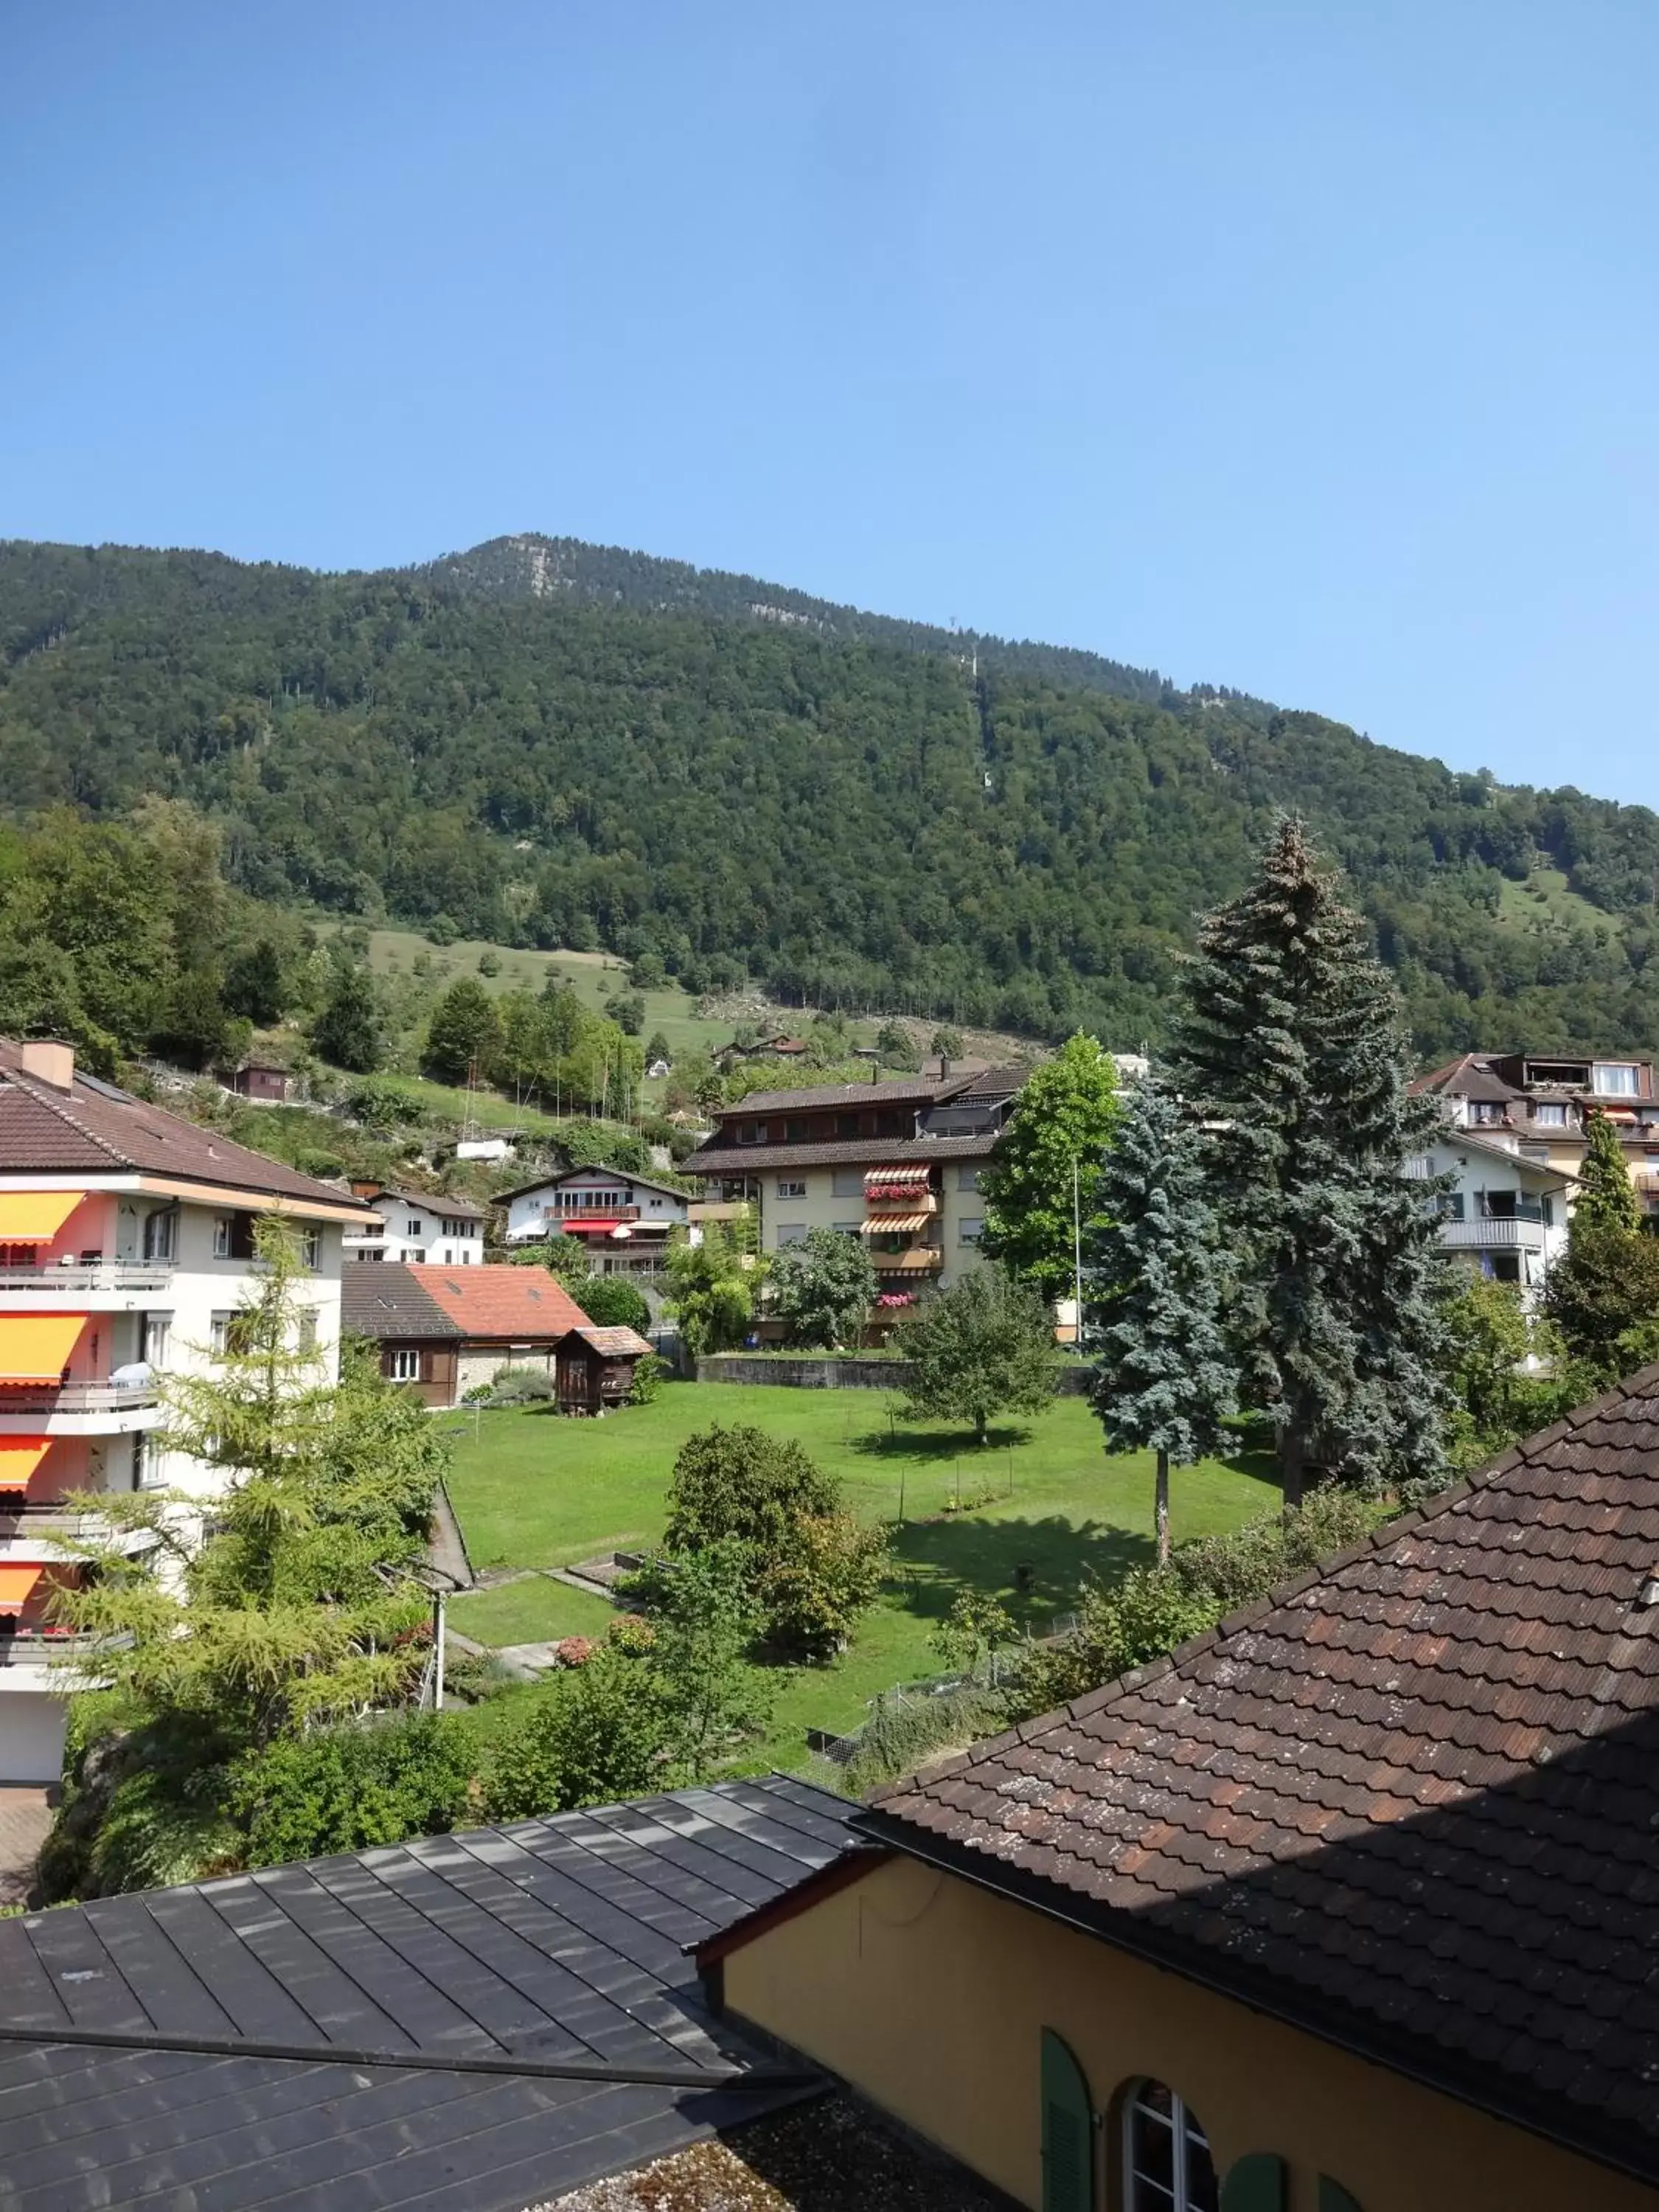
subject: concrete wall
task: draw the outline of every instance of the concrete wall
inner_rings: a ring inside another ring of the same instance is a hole
[[[814,1389],[859,1388],[878,1389],[902,1389],[908,1386],[912,1370],[908,1361],[862,1358],[853,1353],[832,1358],[758,1358],[739,1352],[707,1356],[696,1362],[696,1378],[699,1382],[755,1384]],[[1085,1395],[1093,1378],[1092,1368],[1069,1366],[1062,1370],[1056,1385],[1056,1395]]]
[[[724,1965],[726,2006],[825,2066],[1028,2207],[1041,2203],[1039,2051],[1045,2026],[1063,2037],[1080,2063],[1104,2125],[1096,2132],[1102,2206],[1113,2212],[1123,2203],[1119,2110],[1132,2084],[1152,2076],[1182,2095],[1207,2134],[1218,2169],[1252,2152],[1275,2152],[1289,2163],[1292,2212],[1313,2212],[1320,2173],[1340,2184],[1368,2212],[1655,2212],[1656,2194],[1526,2134],[956,1878],[898,1859],[732,1953]]]
[[[61,1781],[67,1711],[66,1699],[33,1688],[18,1688],[17,1682],[27,1677],[31,1680],[43,1670],[0,1668],[0,1785],[52,1785]],[[8,1674],[17,1679],[9,1683]]]

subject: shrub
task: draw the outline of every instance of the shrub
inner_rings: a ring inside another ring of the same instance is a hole
[[[231,1782],[231,1808],[246,1832],[246,1864],[265,1865],[398,1842],[409,1837],[447,1832],[467,1811],[472,1767],[471,1732],[459,1716],[419,1713],[280,1741],[240,1763]]]
[[[665,1382],[670,1377],[672,1370],[668,1362],[655,1353],[649,1353],[641,1358],[635,1365],[629,1402],[637,1405],[649,1404],[658,1397]]]
[[[556,1396],[556,1380],[544,1370],[508,1364],[496,1370],[489,1392],[494,1402],[505,1405],[550,1401]]]
[[[594,1276],[582,1283],[576,1295],[584,1312],[596,1325],[628,1327],[642,1334],[650,1327],[652,1317],[649,1304],[639,1289],[623,1276]]]
[[[567,1668],[575,1668],[586,1665],[599,1647],[595,1639],[578,1635],[573,1635],[557,1640],[553,1646],[553,1655],[558,1665]]]
[[[516,1725],[501,1738],[483,1782],[484,1813],[491,1821],[516,1820],[639,1796],[661,1784],[673,1737],[672,1718],[660,1686],[651,1668],[607,1646],[585,1666],[560,1673],[546,1695],[526,1705]]]
[[[790,1655],[822,1663],[845,1646],[856,1618],[875,1601],[890,1562],[885,1532],[862,1525],[849,1513],[807,1517],[796,1524],[788,1547],[772,1559],[760,1578],[758,1594],[765,1618],[768,1641]]]
[[[916,1767],[930,1757],[963,1748],[979,1738],[997,1732],[1004,1724],[1000,1700],[988,1693],[968,1690],[914,1698],[890,1692],[874,1700],[856,1750],[835,1778],[848,1794],[860,1797]]]

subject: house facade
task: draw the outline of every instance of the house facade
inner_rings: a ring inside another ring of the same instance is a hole
[[[1650,1878],[1659,1806],[1659,1610],[1650,1504],[1659,1477],[1659,1368],[1650,1369],[1452,1490],[1165,1658],[889,1787],[850,1818],[856,1841],[835,1863],[696,1950],[712,2002],[821,2065],[1033,2212],[1626,2212],[1659,2203],[1659,2013],[1650,2002],[1659,1947],[1659,1888]]]
[[[686,1192],[654,1178],[602,1166],[566,1170],[501,1194],[497,1202],[506,1207],[504,1242],[509,1246],[536,1243],[559,1232],[578,1238],[586,1249],[590,1272],[653,1279],[661,1274],[672,1231],[687,1224],[689,1200]]]
[[[832,1229],[865,1240],[872,1255],[887,1315],[953,1283],[979,1264],[982,1214],[978,1181],[1018,1095],[1025,1071],[1012,1068],[759,1093],[719,1112],[716,1130],[684,1163],[685,1173],[701,1177],[710,1209],[745,1203],[753,1209],[761,1250],[769,1254],[801,1242],[815,1229]]]
[[[255,1283],[254,1226],[264,1214],[291,1221],[308,1273],[300,1290],[300,1347],[313,1351],[319,1381],[337,1373],[343,1233],[365,1223],[365,1210],[339,1192],[76,1070],[73,1052],[60,1044],[0,1042],[0,1782],[55,1781],[61,1766],[65,1700],[50,1662],[72,1649],[48,1618],[53,1583],[74,1570],[62,1548],[101,1494],[154,1486],[208,1498],[220,1480],[214,1469],[154,1445],[166,1375],[210,1372]]]
[[[590,1326],[587,1316],[546,1269],[514,1264],[450,1267],[386,1261],[374,1269],[347,1268],[343,1287],[343,1326],[349,1333],[372,1340],[379,1348],[381,1374],[407,1386],[431,1407],[453,1407],[475,1386],[490,1382],[502,1365],[531,1367],[555,1376],[559,1346],[574,1329]]]
[[[1451,1177],[1451,1187],[1439,1200],[1442,1238],[1455,1262],[1487,1279],[1514,1285],[1528,1300],[1542,1286],[1550,1267],[1565,1247],[1573,1183],[1567,1173],[1522,1155],[1515,1144],[1492,1141],[1468,1127],[1449,1131],[1409,1165],[1408,1173],[1427,1178]]]
[[[361,1231],[348,1232],[344,1255],[349,1261],[426,1263],[451,1266],[481,1265],[483,1261],[486,1209],[455,1196],[417,1193],[380,1185],[353,1185],[354,1194],[373,1211],[376,1223]]]
[[[1520,1155],[1575,1180],[1584,1159],[1587,1116],[1599,1109],[1618,1135],[1629,1171],[1647,1213],[1659,1213],[1659,1098],[1652,1063],[1634,1058],[1518,1054],[1466,1054],[1419,1079],[1413,1088],[1440,1099],[1450,1124],[1494,1142],[1513,1145]]]

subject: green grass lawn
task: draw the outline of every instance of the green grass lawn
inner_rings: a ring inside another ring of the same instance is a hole
[[[1094,1416],[1082,1399],[1060,1399],[1033,1422],[999,1429],[981,1452],[966,1431],[919,1430],[891,1420],[881,1392],[683,1383],[667,1386],[654,1402],[592,1422],[565,1419],[535,1408],[452,1417],[455,1459],[450,1489],[476,1566],[547,1566],[652,1545],[661,1536],[666,1484],[680,1443],[710,1423],[749,1423],[799,1440],[819,1463],[842,1478],[848,1504],[865,1520],[897,1520],[892,1575],[881,1602],[862,1621],[853,1649],[830,1668],[777,1670],[778,1702],[768,1744],[772,1757],[798,1765],[805,1727],[846,1729],[860,1722],[867,1701],[897,1681],[933,1675],[942,1668],[928,1638],[962,1588],[1000,1595],[1023,1626],[1041,1635],[1072,1605],[1085,1572],[1110,1577],[1152,1554],[1152,1462],[1150,1455],[1105,1455]],[[454,1626],[483,1641],[527,1641],[595,1630],[605,1610],[581,1614],[582,1594],[540,1577],[453,1602]],[[1272,1509],[1277,1499],[1272,1462],[1259,1455],[1176,1471],[1172,1505],[1176,1540],[1232,1527]],[[960,1514],[945,1510],[959,1487],[964,1498],[992,1489],[991,1502]]]

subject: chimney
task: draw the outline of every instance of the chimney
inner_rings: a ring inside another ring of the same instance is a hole
[[[75,1066],[74,1047],[60,1042],[44,1039],[24,1040],[21,1046],[21,1065],[24,1073],[53,1087],[68,1092],[72,1088]]]

